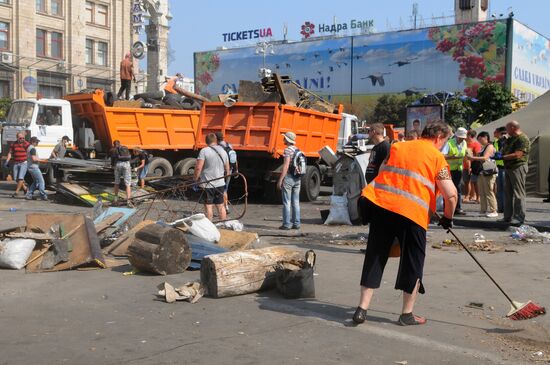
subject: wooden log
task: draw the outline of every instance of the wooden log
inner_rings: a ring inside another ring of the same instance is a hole
[[[155,222],[151,220],[146,220],[141,222],[140,222],[119,237],[110,245],[104,248],[104,253],[109,254],[116,256],[127,256],[127,251],[130,244],[134,241],[136,232],[137,232],[144,227],[151,224],[154,224]]]
[[[201,282],[207,289],[208,295],[215,298],[246,294],[271,288],[275,285],[275,265],[279,262],[300,262],[304,260],[304,253],[298,250],[285,247],[276,247],[230,252],[206,256],[202,261],[201,266]]]
[[[151,224],[136,232],[135,239],[128,248],[129,262],[136,268],[141,271],[149,272],[164,275],[180,273],[186,270],[191,260],[191,251],[183,233],[180,230],[155,224]]]

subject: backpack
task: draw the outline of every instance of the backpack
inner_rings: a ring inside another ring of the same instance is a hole
[[[226,152],[227,153],[231,171],[235,172],[237,169],[237,156],[236,152],[229,143],[225,142],[224,145],[220,145]]]
[[[132,160],[131,159],[131,155],[129,150],[127,146],[121,146],[117,148],[117,160],[121,162],[128,161]]]
[[[295,151],[293,159],[289,168],[290,173],[295,177],[300,177],[304,175],[305,176],[307,163],[306,158],[303,152],[297,148],[295,148]]]

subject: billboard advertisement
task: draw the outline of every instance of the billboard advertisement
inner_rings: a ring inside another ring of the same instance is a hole
[[[420,105],[416,106],[407,106],[407,112],[406,131],[416,131],[419,137],[421,135],[421,131],[423,130],[427,123],[440,120],[443,118],[443,109],[441,105]]]
[[[349,95],[350,91],[351,65],[350,52],[351,38],[344,38],[303,42],[274,44],[265,51],[265,67],[281,75],[288,75],[302,86],[331,100],[334,95]],[[230,89],[238,93],[239,80],[259,80],[258,71],[264,64],[264,55],[258,52],[256,47],[242,48],[218,51],[195,53],[195,81],[196,91],[205,95],[214,96],[221,93],[225,93]]]
[[[550,41],[546,38],[517,21],[513,22],[513,44],[511,74],[511,88],[514,95],[521,101],[525,101],[530,102],[550,89]]]
[[[504,83],[506,66],[506,21],[496,20],[486,22],[448,26],[396,32],[362,35],[319,40],[311,39],[302,42],[273,44],[266,54],[265,66],[282,75],[289,75],[304,87],[326,97],[334,102],[347,103],[352,101],[356,110],[367,109],[372,110],[378,98],[384,94],[419,95],[444,91],[454,92],[459,91],[475,98],[481,80],[488,79]],[[237,92],[239,80],[258,80],[258,70],[263,64],[263,55],[258,53],[254,47],[195,53],[195,79],[197,92],[212,96],[225,92],[230,88]]]

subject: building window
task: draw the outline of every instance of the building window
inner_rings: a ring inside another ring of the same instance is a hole
[[[10,1],[8,0],[0,0],[0,4],[10,4]]]
[[[64,87],[48,85],[43,84],[39,84],[38,87],[38,91],[41,96],[45,98],[49,98],[60,99],[62,98],[64,93],[63,88]]]
[[[1,22],[0,23],[0,50],[9,50],[9,23]]]
[[[0,98],[4,98],[11,97],[10,90],[10,82],[5,80],[0,80]],[[0,1],[1,4],[3,2],[1,1]]]
[[[93,24],[104,26],[108,26],[108,6],[101,4],[97,4],[91,1],[86,1],[85,10],[86,12],[85,17],[87,22]]]
[[[39,56],[45,57],[46,55],[46,31],[37,28],[36,33],[36,55]]]
[[[62,8],[62,0],[50,0],[50,4],[51,14],[53,15],[62,16],[63,13]]]
[[[36,0],[36,10],[37,12],[41,12],[45,13],[46,11],[46,0]]]
[[[94,3],[90,2],[91,1],[86,1],[85,8],[85,18],[86,22],[90,23],[94,22],[93,21]]]
[[[97,42],[97,63],[98,65],[107,66],[107,56],[108,50],[107,43],[103,42]]]
[[[107,17],[108,9],[106,5],[102,5],[96,4],[96,16],[95,23],[99,25],[107,26]]]
[[[59,59],[63,58],[63,35],[60,33],[56,32],[52,32],[51,35],[51,57]]]
[[[91,64],[93,63],[94,41],[90,39],[86,39],[86,56],[85,54],[87,64]]]

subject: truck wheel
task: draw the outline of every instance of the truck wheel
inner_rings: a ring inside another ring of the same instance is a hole
[[[307,202],[316,200],[319,196],[321,184],[321,177],[319,169],[315,166],[307,166],[306,170],[306,174],[302,177],[301,182],[301,188],[300,195],[301,201],[305,201]]]
[[[161,177],[168,177],[173,176],[173,170],[172,166],[169,161],[164,158],[160,157],[155,157],[150,161],[149,170],[148,176]]]
[[[174,171],[176,175],[192,175],[194,172],[196,164],[196,159],[194,158],[186,158],[177,162],[174,166]]]

